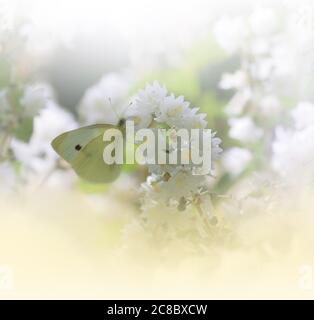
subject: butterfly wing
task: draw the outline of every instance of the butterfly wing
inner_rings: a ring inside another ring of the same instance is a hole
[[[97,125],[89,126],[70,131],[62,134],[52,141],[52,146],[59,155],[70,164],[76,173],[82,178],[91,182],[98,183],[104,183],[113,181],[119,176],[121,169],[121,165],[114,164],[110,165],[106,164],[103,159],[103,153],[105,145],[111,142],[103,142],[103,133],[108,129],[113,128],[113,126],[104,124],[105,125]]]

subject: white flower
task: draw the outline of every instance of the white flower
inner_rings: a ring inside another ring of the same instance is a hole
[[[179,117],[168,121],[169,126],[172,122],[172,126],[178,128],[197,129],[201,129],[206,127],[207,126],[206,115],[205,113],[198,113],[199,109],[197,108],[189,108],[185,110],[185,112]]]
[[[142,189],[146,191],[150,196],[152,201],[156,203],[156,204],[162,201],[169,204],[169,201],[174,200],[178,202],[182,197],[187,198],[199,193],[200,187],[206,186],[207,182],[206,176],[198,175],[194,175],[188,171],[181,171],[176,174],[168,179],[167,181],[158,179],[154,176],[148,178],[146,183],[142,184]]]
[[[297,130],[303,129],[311,125],[314,125],[314,106],[312,103],[308,102],[300,102],[291,112],[292,117],[294,121],[294,125]]]
[[[277,21],[276,16],[273,10],[269,8],[259,8],[254,10],[250,17],[250,25],[253,32],[257,35],[269,35],[275,31],[277,26]]]
[[[237,70],[236,72],[232,73],[224,73],[221,80],[219,84],[219,87],[224,90],[234,89],[238,89],[242,88],[248,84],[247,74],[242,70]]]
[[[152,84],[146,85],[145,89],[139,91],[137,95],[133,99],[131,105],[127,109],[125,113],[125,118],[128,119],[133,120],[137,128],[145,128],[149,127],[154,118],[155,112],[160,109],[160,106],[163,102],[167,94],[167,90],[163,87],[156,81]]]
[[[205,128],[207,124],[206,119],[205,121],[206,114],[202,113],[198,113],[199,109],[197,108],[190,108],[190,103],[184,100],[184,96],[175,97],[172,93],[172,95],[165,97],[163,101],[160,105],[160,109],[156,111],[156,116],[155,120],[158,122],[167,124],[169,127],[182,128],[192,129],[193,128]]]
[[[255,124],[251,118],[247,117],[244,117],[240,118],[232,118],[228,121],[230,126],[229,135],[232,138],[240,141],[244,143],[250,143],[255,142],[260,138],[261,138],[263,134],[263,130],[255,125]]]
[[[54,168],[58,156],[52,148],[50,144],[53,139],[63,132],[71,130],[77,127],[77,125],[72,115],[61,108],[52,101],[49,101],[46,107],[40,111],[39,115],[35,117],[33,133],[29,143],[25,143],[13,138],[11,145],[11,147],[16,158],[22,165],[22,177],[30,182],[37,177],[41,177]]]
[[[24,114],[29,117],[32,117],[38,114],[39,111],[47,104],[48,100],[53,98],[53,90],[48,84],[44,83],[34,83],[36,84],[29,85],[25,87],[23,96],[20,100],[21,105],[24,107]]]
[[[136,104],[141,108],[144,113],[146,109],[148,113],[149,112],[152,113],[161,108],[161,103],[162,105],[167,94],[167,92],[166,88],[161,86],[157,81],[153,81],[155,83],[146,85],[145,89],[139,91],[139,92],[136,97]]]
[[[269,79],[270,76],[276,67],[275,63],[273,59],[268,57],[266,58],[261,58],[256,61],[256,63],[250,65],[251,73],[254,78],[261,81]]]
[[[224,152],[222,159],[222,163],[225,169],[233,176],[237,176],[246,168],[248,164],[252,159],[252,153],[248,150],[243,148],[235,147]]]
[[[45,108],[40,111],[39,115],[34,118],[34,130],[33,134],[31,138],[31,143],[40,144],[45,144],[46,142],[50,142],[58,135],[62,133],[76,128],[77,124],[72,114],[62,108],[54,102],[50,101]]]
[[[171,127],[176,125],[178,121],[178,119],[182,119],[183,115],[187,110],[188,109],[190,104],[188,104],[190,103],[185,101],[183,96],[176,97],[172,94],[169,96],[165,97],[160,105],[158,110],[156,110],[156,116],[155,120],[158,122],[167,124]]]
[[[245,22],[241,17],[231,18],[224,17],[218,21],[214,27],[213,31],[216,38],[220,46],[225,50],[232,53],[239,49],[244,43],[247,37],[248,31],[247,33],[248,28]]]
[[[138,129],[143,128],[148,128],[154,119],[156,113],[160,110],[161,106],[164,102],[167,92],[166,88],[161,86],[157,81],[154,81],[153,84],[148,84],[144,89],[139,91],[137,95],[133,97],[132,101],[122,117],[128,120],[133,120],[136,128]]]
[[[193,175],[189,172],[182,171],[177,173],[174,177],[172,177],[166,182],[162,182],[160,186],[160,192],[162,197],[170,199],[170,198],[179,201],[181,197],[187,198],[192,195],[198,193],[199,188],[206,185],[206,176],[201,176]]]
[[[298,48],[306,50],[313,48],[314,31],[312,26],[313,22],[313,4],[303,5],[298,4],[298,7],[293,9],[290,19],[287,32],[289,32],[289,35],[292,35],[294,43],[293,45]]]
[[[236,116],[240,115],[243,111],[245,107],[252,97],[252,93],[249,87],[247,87],[243,89],[238,91],[231,99],[228,103],[225,109],[226,114],[230,116]]]
[[[259,56],[264,55],[269,53],[271,48],[270,46],[270,42],[268,37],[264,37],[266,38],[260,38],[252,39],[251,42],[251,51],[253,55]]]
[[[162,103],[163,103],[167,93],[167,90],[163,87],[156,81],[153,82],[155,83],[146,85],[144,89],[139,91],[137,95],[132,99],[132,102],[125,112],[125,118],[128,119],[133,120],[137,128],[145,128],[149,127],[154,117],[155,113],[159,110]]]
[[[262,97],[259,103],[259,107],[261,111],[261,113],[267,116],[273,116],[278,114],[281,110],[281,106],[279,101],[277,97],[273,95],[269,95]]]
[[[273,154],[272,161],[272,168],[283,178],[286,183],[298,187],[305,185],[313,184],[314,180],[314,126],[312,125],[302,130],[294,131],[277,128],[276,133],[276,137],[272,145]]]
[[[98,83],[87,90],[79,106],[79,114],[85,124],[105,123],[116,125],[119,122],[120,118],[127,107],[127,95],[130,89],[130,84],[125,75],[113,73],[105,75]]]
[[[206,128],[207,124],[207,123],[206,119],[205,121],[206,115],[205,113],[198,113],[199,109],[200,108],[190,108],[186,109],[181,118],[177,119],[176,123],[173,124],[178,128],[198,129]]]
[[[297,71],[296,54],[293,47],[288,42],[288,38],[284,36],[280,37],[277,37],[274,41],[273,47],[271,51],[271,56],[273,72],[276,77],[284,77],[293,74]]]

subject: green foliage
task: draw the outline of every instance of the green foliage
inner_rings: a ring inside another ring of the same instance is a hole
[[[10,78],[11,70],[9,61],[4,57],[0,55],[0,89],[1,89],[9,85],[10,83]]]
[[[33,118],[31,118],[27,117],[22,119],[14,132],[14,136],[18,139],[24,142],[28,142],[30,139],[32,135],[33,129]]]

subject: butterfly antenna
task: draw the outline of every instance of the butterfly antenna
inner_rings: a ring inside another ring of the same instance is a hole
[[[111,97],[108,97],[108,100],[112,110],[116,116],[117,118],[118,121],[120,118],[120,117],[117,112],[113,106]]]
[[[123,115],[130,106],[131,108],[131,106],[133,103],[133,101],[130,101],[128,105],[125,106],[121,112],[121,113],[120,117],[117,112],[113,106],[112,103],[111,97],[108,97],[108,100],[110,104],[112,109],[116,116],[118,120],[121,120],[121,115]]]
[[[130,101],[128,105],[126,105],[122,111],[122,114],[124,114],[128,109],[129,108],[133,105],[133,101]]]

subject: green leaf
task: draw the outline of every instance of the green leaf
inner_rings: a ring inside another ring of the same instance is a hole
[[[33,119],[31,118],[24,118],[21,122],[17,128],[14,133],[14,136],[18,139],[24,142],[29,142],[33,132]]]

